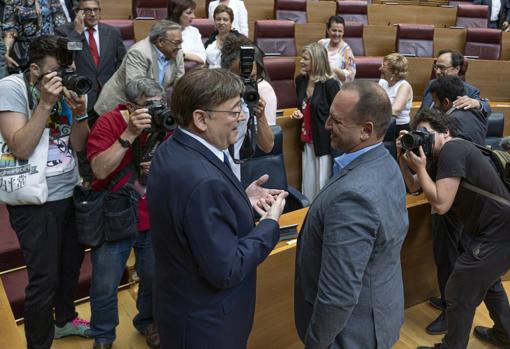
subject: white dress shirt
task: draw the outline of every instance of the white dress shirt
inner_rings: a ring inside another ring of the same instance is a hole
[[[95,29],[94,34],[94,36],[93,34],[96,44],[99,57],[100,55],[100,45],[98,28],[98,24],[96,24],[93,28]],[[88,29],[87,27],[84,27],[84,31],[86,40],[90,47],[90,41]]]
[[[187,26],[182,32],[182,39],[183,41],[182,46],[182,50],[184,54],[191,53],[198,55],[205,63],[206,59],[206,54],[201,35],[198,29],[192,26]]]

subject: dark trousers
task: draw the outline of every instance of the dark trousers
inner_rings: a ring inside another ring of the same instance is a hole
[[[445,295],[445,290],[447,282],[453,270],[456,261],[459,255],[463,250],[463,245],[467,243],[467,237],[463,237],[462,230],[464,225],[450,212],[444,215],[432,214],[432,226],[433,246],[434,260],[437,267],[437,276],[439,289],[443,306],[446,306]]]
[[[8,206],[10,222],[18,237],[27,267],[29,282],[25,292],[24,316],[25,332],[28,349],[50,349],[53,340],[55,322],[58,326],[62,326],[76,317],[74,298],[84,252],[83,246],[78,243],[75,226],[74,213],[74,207],[71,198],[38,205]],[[55,307],[55,320],[53,316],[53,307]]]
[[[470,332],[476,308],[483,300],[487,308],[491,318],[494,322],[495,335],[508,340],[510,333],[510,308],[507,296],[502,286],[500,278],[510,267],[510,243],[492,242],[485,241],[481,238],[475,238],[468,248],[458,258],[446,287],[447,317],[448,331],[443,340],[443,347],[450,349],[463,349],[467,347]]]

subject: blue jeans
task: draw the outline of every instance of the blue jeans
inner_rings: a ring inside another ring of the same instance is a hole
[[[97,343],[105,344],[113,343],[116,337],[115,329],[119,322],[118,313],[118,287],[123,274],[130,251],[134,246],[136,261],[135,268],[140,279],[137,303],[138,314],[134,318],[133,323],[137,330],[143,333],[146,328],[154,322],[152,314],[152,285],[154,261],[150,231],[139,233],[136,238],[104,243],[100,246],[92,249],[92,280],[90,293],[91,301],[91,320],[90,324],[92,336]]]

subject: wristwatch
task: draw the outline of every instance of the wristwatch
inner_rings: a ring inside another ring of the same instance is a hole
[[[119,136],[118,141],[124,149],[125,148],[130,148],[132,144],[127,140],[125,140],[120,137]]]

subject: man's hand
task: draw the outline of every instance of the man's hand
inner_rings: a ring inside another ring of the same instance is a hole
[[[401,130],[399,133],[399,135],[395,142],[396,146],[397,159],[399,159],[401,158],[402,150],[401,139],[403,136],[404,135],[408,133],[408,131],[406,130]]]
[[[426,156],[423,150],[422,146],[420,146],[419,149],[419,156],[418,156],[412,151],[406,151],[406,152],[403,156],[403,157],[409,168],[413,170],[415,173],[419,173],[420,171],[425,170],[427,161]]]
[[[42,77],[41,88],[41,95],[40,102],[52,108],[58,100],[60,96],[63,91],[64,87],[62,83],[62,79],[58,76],[57,77],[57,72],[53,72],[46,74]]]
[[[269,177],[266,173],[258,179],[253,182],[247,187],[245,191],[248,197],[253,208],[258,212],[256,208],[265,207],[261,204],[271,205],[274,201],[276,196],[280,194],[284,190],[276,189],[271,189],[263,188],[262,185],[268,181]]]
[[[151,161],[146,161],[148,162],[140,162],[140,167],[142,176],[143,175],[148,175],[150,170]]]
[[[286,201],[285,199],[288,195],[288,192],[282,190],[276,197],[275,201],[270,205],[261,201],[261,205],[255,208],[257,212],[261,215],[261,220],[268,219],[274,219],[277,223],[284,209]]]
[[[301,111],[299,110],[295,110],[290,116],[291,119],[295,119],[299,120],[303,118],[303,115]]]
[[[4,57],[6,65],[10,68],[18,68],[19,66],[19,64],[11,57],[10,57],[9,53],[5,53]]]
[[[63,92],[66,99],[66,101],[68,105],[73,111],[73,115],[76,116],[81,116],[87,113],[87,95],[78,95],[75,91],[69,90],[68,89],[64,87]]]
[[[79,10],[76,14],[74,21],[74,31],[75,31],[80,34],[82,34],[84,30],[84,21],[85,15],[83,10]]]
[[[128,127],[125,132],[128,139],[132,142],[146,129],[151,127],[151,116],[148,112],[147,108],[136,109],[132,114],[131,113],[129,118]]]
[[[471,98],[466,95],[465,96],[461,96],[456,99],[453,103],[453,107],[457,109],[465,109],[463,110],[472,109],[479,109],[481,108],[481,104],[479,100]]]
[[[266,102],[261,98],[259,98],[259,100],[255,106],[254,105],[253,110],[256,116],[257,120],[258,120],[263,117],[265,117],[265,108]]]

